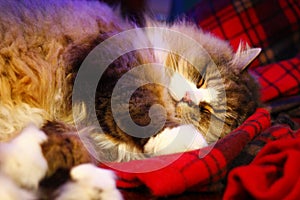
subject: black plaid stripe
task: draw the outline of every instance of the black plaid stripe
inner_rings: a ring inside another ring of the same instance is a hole
[[[289,94],[294,92],[292,91],[300,91],[300,65],[295,65],[291,60],[287,60],[286,63],[286,65],[290,67],[287,67],[285,66],[283,62],[279,62],[278,64],[283,70],[284,68],[285,74],[282,75],[282,79],[285,79],[287,76],[290,81],[292,81],[293,80],[295,84],[285,93]],[[296,72],[297,74],[294,73]]]
[[[219,16],[217,14],[217,10],[214,5],[212,0],[211,2],[210,0],[209,6],[210,4],[210,8],[212,12],[212,16],[214,16],[217,23],[217,26],[222,27],[222,23],[221,18],[226,18],[224,19],[229,18],[231,17],[229,16],[221,16],[223,15]],[[221,29],[222,35],[226,38],[224,39],[228,39],[226,37],[226,35],[223,29]]]
[[[255,21],[250,17],[254,15],[253,14],[257,15],[249,8],[252,8],[257,2],[247,0],[243,0],[241,1],[234,1],[233,5],[234,5],[236,12],[236,13],[240,20],[243,27],[244,32],[243,33],[239,33],[241,34],[245,33],[249,39],[250,43],[250,45],[257,46],[261,46],[265,39],[264,37],[262,38],[260,33],[258,30],[258,26],[260,25],[259,20],[257,21]],[[259,42],[255,41],[254,38],[257,38],[255,39],[261,42]],[[253,32],[251,36],[250,33],[250,32]],[[239,37],[239,35],[235,36],[238,37]]]
[[[226,171],[227,167],[221,166],[220,162],[220,158],[216,157],[214,153],[211,152],[203,158],[199,158],[199,152],[197,151],[188,152],[188,154],[194,158],[188,162],[190,163],[186,163],[183,168],[180,169],[180,171],[183,175],[185,171],[189,171],[192,168],[199,165],[199,162],[201,162],[205,167],[208,173],[206,177],[207,177],[207,179],[201,181],[201,185],[206,185],[215,182],[219,181],[224,175]],[[204,169],[198,169],[202,171],[202,174]],[[215,166],[216,169],[213,170],[214,167],[211,166]]]

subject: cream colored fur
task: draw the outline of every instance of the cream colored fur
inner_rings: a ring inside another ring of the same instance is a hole
[[[66,73],[70,66],[69,60],[72,60],[72,55],[68,51],[72,46],[68,44],[65,37],[72,41],[72,45],[84,45],[85,42],[97,37],[99,30],[108,32],[112,29],[117,30],[120,23],[114,12],[107,6],[98,2],[72,1],[47,1],[47,0],[35,1],[31,0],[22,2],[14,1],[0,1],[0,7],[1,11],[0,16],[0,92],[0,141],[7,140],[12,137],[30,122],[39,126],[47,120],[60,120],[68,123],[72,123],[72,115],[70,106],[67,104],[66,99],[69,94],[71,89],[67,82],[69,78]],[[20,11],[21,15],[15,15],[16,11]]]

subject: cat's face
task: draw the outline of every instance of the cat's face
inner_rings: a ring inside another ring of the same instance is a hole
[[[253,113],[258,104],[257,91],[257,86],[254,80],[245,70],[246,66],[256,57],[261,49],[246,49],[242,52],[241,46],[237,53],[232,53],[232,56],[227,56],[221,52],[217,55],[211,55],[215,63],[211,64],[207,64],[206,69],[200,72],[195,69],[192,65],[179,57],[171,55],[172,59],[166,65],[171,67],[174,71],[171,75],[169,86],[169,94],[175,102],[175,107],[176,117],[180,119],[182,124],[193,124],[206,138],[208,142],[214,141],[228,133],[235,128],[249,116],[249,114]],[[208,53],[213,54],[213,52]]]
[[[204,137],[206,143],[211,143],[224,136],[243,122],[248,116],[254,112],[257,106],[256,87],[254,81],[244,69],[257,55],[257,51],[239,51],[235,54],[227,43],[198,31],[190,28],[190,32],[185,31],[200,44],[205,51],[199,53],[196,49],[190,48],[190,43],[174,40],[169,36],[158,41],[165,42],[170,49],[178,49],[183,51],[185,55],[191,55],[192,60],[188,60],[176,53],[153,49],[149,50],[140,50],[123,55],[112,64],[107,74],[101,78],[102,82],[98,87],[97,108],[98,120],[106,135],[99,139],[99,146],[107,145],[107,140],[112,141],[111,146],[126,144],[126,147],[131,147],[140,151],[150,153],[152,148],[157,148],[156,144],[165,144],[158,138],[169,138],[163,136],[165,130],[175,128],[181,125],[193,125]],[[126,99],[127,92],[131,94],[130,100],[121,104],[111,105],[111,93],[120,77],[132,70],[149,63],[157,63],[169,70],[163,70],[152,67],[140,74],[132,74],[130,81],[122,82],[122,92],[117,93],[117,98],[121,100]],[[135,85],[146,80],[150,83],[158,83],[155,81],[167,78],[167,85],[153,84],[146,84],[130,93],[133,84]],[[130,119],[143,131],[137,131],[138,136],[131,134]],[[151,112],[152,105],[160,105],[165,109],[165,113]],[[146,132],[143,128],[148,127],[150,123],[159,128],[158,132]],[[118,118],[114,118],[112,111],[114,109],[118,111]],[[163,127],[159,126],[165,116],[166,122]],[[110,160],[118,159],[120,152],[116,152],[116,157]],[[154,36],[149,33],[144,39]],[[200,68],[195,68],[194,63],[199,64]],[[151,140],[153,145],[147,145]],[[175,135],[167,132],[167,135]]]
[[[204,136],[207,131],[208,130],[212,115],[217,106],[218,100],[218,94],[222,92],[217,90],[218,88],[211,87],[207,87],[207,83],[202,77],[198,80],[192,80],[192,78],[183,76],[180,72],[174,72],[170,79],[168,90],[171,97],[175,102],[175,114],[177,118],[179,118],[182,124],[191,124],[195,126]]]
[[[200,85],[199,83],[194,83],[190,80],[187,79],[180,74],[176,72],[172,75],[172,76],[170,80],[169,87],[169,92],[173,99],[178,102],[182,101],[191,104],[199,105],[200,102],[205,102],[210,103],[214,101],[217,97],[216,96],[217,91],[213,88],[207,88],[205,84]]]

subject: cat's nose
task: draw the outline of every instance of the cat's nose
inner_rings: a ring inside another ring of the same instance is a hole
[[[186,91],[184,97],[183,95],[182,101],[188,103],[190,105],[194,104],[197,105],[198,105],[203,98],[201,97],[203,97],[201,92],[199,91]]]
[[[189,92],[186,92],[182,99],[185,103],[186,102],[191,101],[191,96]]]
[[[190,92],[186,92],[182,99],[182,101],[189,104],[190,105],[193,103]]]

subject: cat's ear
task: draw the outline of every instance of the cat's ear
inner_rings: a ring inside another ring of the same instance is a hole
[[[247,43],[245,46],[243,43],[240,43],[237,51],[234,56],[233,61],[234,66],[236,67],[239,72],[243,71],[243,70],[247,69],[247,68],[252,61],[260,54],[261,50],[261,48],[250,48]]]

